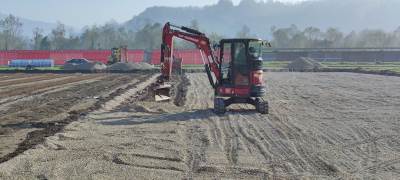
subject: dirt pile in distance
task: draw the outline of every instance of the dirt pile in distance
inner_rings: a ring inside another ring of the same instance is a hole
[[[97,71],[104,70],[108,67],[104,64],[99,62],[92,62],[88,63],[80,64],[68,63],[63,66],[64,70],[73,71]]]
[[[140,70],[151,70],[155,68],[153,65],[146,63],[140,62],[142,63],[125,63],[119,62],[108,66],[107,69],[107,70],[112,71],[123,71]]]
[[[324,68],[324,65],[323,65],[317,61],[311,58],[307,57],[302,57],[297,60],[293,61],[287,66],[289,70],[294,71],[307,71],[319,69]]]

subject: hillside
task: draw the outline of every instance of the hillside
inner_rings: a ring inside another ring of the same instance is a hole
[[[28,37],[32,37],[33,35],[33,30],[38,27],[42,29],[43,29],[44,33],[46,34],[50,33],[52,29],[56,27],[58,25],[55,23],[51,23],[40,21],[28,19],[24,17],[18,17],[20,21],[23,25],[21,34],[24,36]],[[4,14],[0,13],[0,18],[2,19],[8,16],[8,14]]]
[[[147,23],[152,23],[156,22],[163,23],[169,21],[180,24],[189,24],[194,19],[198,21],[201,28],[210,32],[215,32],[229,36],[234,36],[245,25],[249,27],[252,33],[263,37],[270,32],[271,27],[287,27],[294,23],[301,28],[313,26],[323,29],[334,27],[346,32],[354,30],[358,31],[364,29],[383,29],[389,31],[396,29],[400,25],[395,18],[400,16],[400,1],[396,0],[387,0],[383,1],[377,0],[352,0],[340,1],[330,0],[308,1],[296,4],[286,4],[272,1],[262,2],[257,2],[253,0],[243,0],[240,4],[235,5],[229,0],[221,0],[216,4],[203,7],[163,7],[157,6],[149,8],[132,19],[126,22],[126,26],[134,30],[138,30]]]

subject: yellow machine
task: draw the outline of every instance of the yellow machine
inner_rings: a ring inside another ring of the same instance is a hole
[[[128,62],[128,55],[127,46],[122,46],[118,48],[112,48],[111,51],[112,51],[111,55],[107,64],[113,64],[119,62],[126,62],[124,63]]]

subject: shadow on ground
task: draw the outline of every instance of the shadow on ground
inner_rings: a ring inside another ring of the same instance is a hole
[[[178,122],[182,121],[206,119],[213,117],[222,117],[230,115],[240,114],[241,115],[252,114],[257,113],[256,111],[252,110],[231,110],[225,114],[223,115],[218,115],[213,112],[213,110],[209,109],[203,109],[201,110],[195,110],[191,111],[172,114],[162,114],[143,116],[139,117],[134,115],[124,118],[113,119],[103,120],[98,120],[99,123],[103,125],[117,126],[122,125],[127,125],[150,124],[157,123],[174,122]]]

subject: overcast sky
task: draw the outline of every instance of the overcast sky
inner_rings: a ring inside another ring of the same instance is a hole
[[[143,11],[148,7],[159,5],[160,6],[203,6],[217,3],[219,0],[114,0],[116,1],[108,0],[0,0],[0,13],[5,14],[10,14],[34,20],[38,20],[48,22],[55,22],[59,21],[68,25],[80,28],[85,25],[102,24],[113,19],[119,22],[124,22]],[[292,3],[302,1],[304,0],[279,0],[279,1]],[[241,0],[232,0],[237,5]]]

